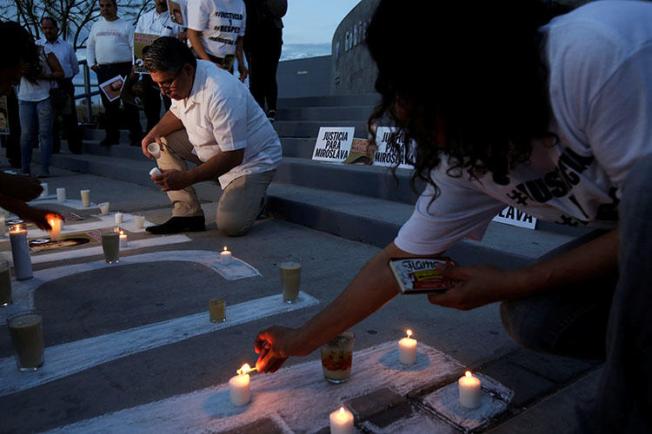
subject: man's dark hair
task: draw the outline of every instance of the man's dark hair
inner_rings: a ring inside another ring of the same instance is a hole
[[[176,38],[172,37],[160,37],[152,43],[143,55],[144,65],[148,71],[167,72],[171,72],[175,73],[181,70],[186,63],[196,68],[196,59],[188,46]]]
[[[0,41],[9,42],[4,44],[2,56],[0,56],[0,69],[5,68],[14,68],[22,64],[27,67],[24,76],[30,80],[35,82],[41,71],[40,66],[39,53],[33,37],[30,33],[16,22],[7,21],[5,22],[0,22]]]
[[[42,25],[44,21],[48,21],[57,29],[59,29],[57,21],[52,17],[50,16],[43,16],[40,21],[41,26]]]
[[[550,137],[549,124],[551,114],[547,83],[547,74],[541,51],[542,39],[538,29],[551,18],[551,13],[540,0],[512,0],[471,2],[406,0],[381,0],[368,27],[367,47],[378,68],[376,88],[383,98],[369,120],[370,129],[388,116],[406,138],[401,145],[392,140],[394,149],[407,148],[412,139],[417,143],[413,188],[419,179],[437,188],[429,172],[439,165],[444,154],[448,156],[451,175],[476,177],[490,172],[496,182],[504,185],[511,167],[529,160],[532,149],[531,139]],[[446,143],[438,143],[436,139],[438,126],[443,126]],[[397,116],[395,101],[404,112],[401,120]]]

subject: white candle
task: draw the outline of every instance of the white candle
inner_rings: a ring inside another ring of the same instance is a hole
[[[331,434],[354,434],[354,418],[353,414],[342,406],[340,409],[330,413],[330,430]]]
[[[128,238],[127,234],[123,231],[121,229],[119,237],[119,247],[122,248],[127,248],[128,246]]]
[[[118,225],[122,224],[123,222],[123,213],[119,212],[116,212],[115,215],[115,224]]]
[[[56,189],[57,201],[60,202],[64,202],[66,199],[66,189],[64,188],[58,188]]]
[[[90,190],[86,189],[80,191],[81,200],[82,204],[83,207],[86,208],[90,207]]]
[[[103,202],[98,205],[101,215],[107,215],[109,212],[110,207],[110,203],[108,202]]]
[[[248,364],[244,364],[237,372],[238,375],[232,377],[229,381],[230,400],[234,405],[239,406],[249,403],[251,399],[250,382],[250,377],[248,373],[252,370]]]
[[[10,239],[15,275],[17,280],[25,280],[33,278],[32,266],[27,239],[27,232],[26,225],[21,223],[10,226]]]
[[[220,252],[220,257],[221,261],[223,264],[227,264],[231,262],[232,260],[232,253],[228,250],[226,246],[225,245],[223,251]]]
[[[51,240],[57,240],[62,230],[63,225],[63,221],[58,215],[54,214],[46,214],[47,221],[51,228],[50,232],[50,236]]]
[[[408,329],[406,332],[407,336],[403,338],[399,341],[399,357],[401,364],[406,365],[411,365],[416,362],[417,350],[417,340],[412,337],[412,331]]]
[[[145,224],[145,217],[141,215],[136,215],[134,218],[135,225],[137,229],[143,229]]]
[[[163,175],[158,167],[154,167],[156,168],[151,169],[149,173],[150,177],[151,177],[158,176],[156,177]]]
[[[48,183],[44,182],[42,183],[40,183],[40,184],[42,188],[42,192],[40,196],[42,198],[48,196],[49,192],[49,190]]]
[[[472,375],[471,371],[466,371],[465,375],[461,377],[458,381],[459,399],[460,405],[466,408],[472,409],[479,408],[481,401],[481,383],[480,379]]]
[[[154,142],[147,145],[147,149],[150,154],[156,159],[160,158],[161,150],[160,146],[158,145],[159,144]]]

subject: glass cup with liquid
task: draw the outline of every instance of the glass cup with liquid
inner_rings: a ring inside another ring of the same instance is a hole
[[[17,366],[20,371],[34,371],[38,369],[43,365],[44,359],[44,344],[42,324],[42,316],[34,312],[30,311],[10,316],[7,322],[13,346],[15,351]]]
[[[350,378],[351,374],[354,334],[351,332],[346,332],[339,335],[321,348],[321,357],[324,376],[327,381],[337,384],[345,382]]]
[[[102,245],[105,258],[107,263],[111,264],[119,262],[119,243],[120,241],[119,236],[119,232],[111,231],[112,232],[102,233]]]
[[[301,272],[301,264],[293,261],[287,261],[289,262],[284,262],[279,265],[281,277],[281,281],[283,290],[283,301],[290,304],[296,302],[299,293]]]

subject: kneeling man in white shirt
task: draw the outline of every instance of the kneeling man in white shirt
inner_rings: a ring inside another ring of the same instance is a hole
[[[150,71],[152,80],[160,87],[162,93],[173,100],[170,109],[142,141],[142,150],[146,157],[153,158],[147,148],[148,144],[155,142],[161,145],[160,157],[156,160],[162,175],[151,177],[168,195],[173,205],[172,218],[163,224],[146,228],[151,233],[163,234],[205,230],[204,215],[192,185],[201,181],[217,180],[223,190],[217,206],[217,227],[228,236],[239,236],[249,231],[261,211],[267,188],[282,157],[282,152],[279,137],[265,115],[244,85],[231,75],[208,61],[196,60],[189,48],[174,37],[161,37],[152,44],[144,57],[145,67]],[[186,162],[195,163],[195,168],[187,169]]]

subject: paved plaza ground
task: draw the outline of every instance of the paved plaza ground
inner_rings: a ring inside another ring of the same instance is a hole
[[[34,264],[33,304],[43,315],[46,350],[45,365],[39,373],[18,373],[15,367],[5,318],[28,305],[25,298],[0,311],[0,419],[0,433],[23,433],[56,430],[60,432],[327,432],[328,413],[344,402],[359,412],[358,429],[369,432],[458,432],[451,421],[432,409],[425,398],[453,381],[467,368],[493,379],[514,394],[504,412],[489,420],[479,431],[495,433],[564,433],[572,427],[574,402],[589,392],[597,372],[595,363],[541,355],[520,348],[503,332],[497,304],[463,313],[430,305],[423,296],[400,296],[354,328],[356,353],[351,381],[343,386],[327,385],[321,376],[317,352],[305,358],[291,358],[280,373],[252,376],[253,403],[235,410],[224,396],[224,385],[243,363],[254,363],[253,341],[257,331],[273,324],[297,327],[329,303],[379,248],[273,218],[260,219],[248,236],[228,239],[215,229],[215,204],[207,201],[203,204],[209,224],[207,232],[186,234],[188,239],[125,251],[120,265],[105,266],[100,252],[70,259],[73,253],[99,246],[96,242],[69,250],[70,255]],[[149,222],[161,223],[169,217],[167,198],[155,188],[57,169],[48,181],[50,192],[66,186],[69,199],[76,199],[81,188],[90,188],[94,203],[109,201],[113,211],[144,215]],[[302,262],[302,302],[290,308],[281,302],[278,264],[289,259]],[[207,263],[226,245],[240,259],[255,268],[261,275],[229,281]],[[392,355],[406,328],[411,328],[419,340],[422,365],[407,373],[391,363]],[[214,297],[227,301],[227,321],[217,326],[208,321],[207,304]],[[80,210],[51,203],[51,207],[84,218],[68,224],[67,229],[95,220],[98,209]],[[163,238],[141,233],[129,233],[133,241]],[[203,199],[217,193],[215,186],[201,186]],[[6,238],[0,248],[5,255],[10,249]],[[479,261],[483,258],[459,258],[460,263]],[[152,335],[151,339],[135,333],[142,328]],[[188,319],[187,329],[177,328]]]

